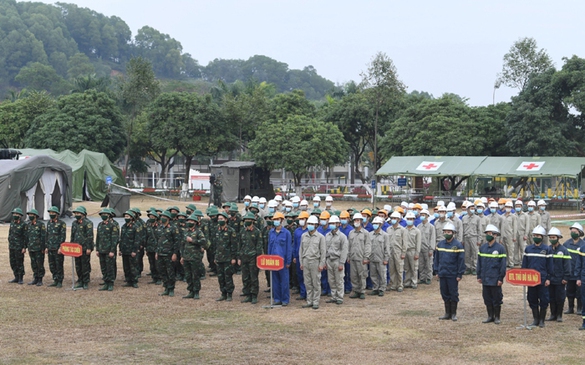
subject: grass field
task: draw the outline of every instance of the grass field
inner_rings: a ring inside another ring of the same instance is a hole
[[[505,284],[501,325],[482,324],[485,315],[480,286],[472,276],[465,276],[460,285],[459,322],[438,321],[443,309],[437,282],[400,293],[390,292],[384,297],[368,297],[364,300],[346,298],[342,306],[322,303],[320,310],[302,309],[304,302],[293,300],[287,308],[262,309],[270,301],[262,294],[257,305],[241,304],[238,296],[242,289],[241,276],[234,276],[236,287],[234,302],[214,302],[219,294],[217,281],[213,276],[202,281],[201,300],[181,299],[186,293],[186,283],[178,282],[174,298],[157,296],[162,290],[160,286],[147,285],[148,277],[142,277],[139,289],[121,287],[123,276],[120,258],[118,277],[114,292],[98,292],[98,283],[101,276],[97,258],[92,256],[92,279],[89,290],[71,291],[71,260],[66,257],[64,289],[11,284],[6,283],[12,278],[8,257],[7,241],[8,225],[1,225],[0,231],[0,304],[0,364],[181,364],[185,363],[220,364],[232,363],[236,364],[399,364],[582,364],[585,357],[582,350],[585,331],[576,331],[582,322],[579,315],[565,315],[565,323],[547,322],[546,329],[522,330],[516,328],[523,320],[522,288]],[[166,206],[174,204],[133,197],[132,204],[144,210],[151,206]],[[26,282],[31,280],[30,260],[25,258]],[[90,212],[98,212],[99,203],[84,203]],[[45,283],[51,283],[47,262]],[[261,272],[261,291],[267,287]]]

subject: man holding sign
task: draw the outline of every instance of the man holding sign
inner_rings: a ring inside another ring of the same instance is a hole
[[[73,211],[75,218],[72,224],[71,233],[71,242],[81,244],[83,252],[81,256],[75,258],[75,267],[78,279],[75,288],[79,288],[88,289],[88,285],[90,280],[91,265],[90,261],[91,257],[90,255],[94,248],[94,241],[93,224],[90,220],[86,218],[87,214],[85,207],[80,206]]]

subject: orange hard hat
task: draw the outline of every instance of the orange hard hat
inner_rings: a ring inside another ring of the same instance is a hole
[[[272,218],[273,220],[276,219],[285,219],[285,215],[284,217],[283,213],[279,212],[275,212]]]
[[[307,211],[303,211],[299,214],[298,218],[301,219],[305,219],[309,218],[310,215],[309,214]]]
[[[361,211],[362,215],[365,214],[369,216],[373,215],[372,214],[372,212],[368,209],[364,209]]]
[[[342,211],[340,214],[340,218],[350,218],[350,216],[349,212],[345,211]]]
[[[329,219],[331,215],[330,214],[328,211],[324,211],[320,214],[319,218],[322,219]]]

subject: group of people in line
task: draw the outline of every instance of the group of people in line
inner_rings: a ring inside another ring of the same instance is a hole
[[[563,321],[563,314],[582,313],[585,330],[585,312],[582,305],[585,292],[581,284],[585,277],[585,246],[583,227],[577,222],[570,228],[571,238],[563,242],[560,230],[553,226],[545,202],[482,198],[463,202],[460,212],[452,201],[446,205],[441,201],[430,211],[428,205],[403,202],[398,206],[385,205],[382,209],[359,209],[335,210],[332,196],[326,196],[324,207],[320,196],[314,195],[311,207],[308,201],[295,196],[288,201],[278,195],[272,200],[247,196],[243,199],[244,207],[240,212],[237,204],[228,202],[207,207],[206,216],[191,203],[183,212],[176,205],[166,209],[152,208],[145,212],[148,221],[143,220],[139,208],[133,208],[123,213],[124,224],[120,227],[111,208],[103,208],[99,213],[101,221],[95,230],[83,205],[75,209],[69,242],[81,244],[83,254],[75,259],[76,288],[89,289],[92,253],[98,257],[102,275],[101,291],[113,291],[117,273],[117,255],[122,257],[125,286],[136,288],[144,268],[143,257],[148,256],[150,284],[164,286],[163,296],[174,296],[176,280],[187,282],[187,293],[183,298],[200,299],[201,279],[217,275],[220,294],[216,301],[232,301],[235,287],[233,276],[241,273],[243,303],[258,303],[260,271],[256,264],[257,256],[264,254],[280,256],[284,261],[284,269],[266,272],[267,285],[272,287],[274,305],[289,306],[293,292],[304,308],[318,309],[323,295],[328,303],[342,305],[346,294],[352,299],[365,299],[366,295],[383,296],[386,291],[402,292],[406,288],[416,289],[419,284],[429,285],[434,274],[438,278],[446,313],[438,319],[457,321],[458,283],[464,275],[475,275],[483,288],[483,297],[488,317],[482,322],[499,324],[503,298],[502,285],[508,268],[518,267],[534,269],[540,273],[542,284],[528,288],[528,301],[533,314],[533,326],[544,327],[544,321]],[[23,284],[25,252],[29,251],[33,280],[27,284],[41,286],[45,274],[44,259],[47,254],[53,281],[50,287],[63,287],[63,256],[59,247],[66,239],[66,227],[56,206],[48,209],[50,219],[45,226],[35,208],[28,211],[28,222],[20,208],[13,209],[9,235],[10,264],[15,277],[10,283]],[[203,262],[205,255],[208,262],[207,271]],[[550,318],[545,317],[550,303]]]

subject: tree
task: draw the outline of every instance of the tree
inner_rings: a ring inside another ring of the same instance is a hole
[[[73,86],[71,93],[82,92],[89,90],[94,89],[100,92],[104,92],[109,93],[110,91],[109,87],[111,83],[109,78],[102,77],[98,77],[94,74],[89,74],[89,75],[77,77],[72,80]]]
[[[542,49],[538,50],[536,41],[535,39],[526,37],[515,42],[510,49],[509,52],[504,55],[502,72],[499,74],[498,79],[502,83],[507,86],[524,90],[531,76],[540,74],[553,67],[553,63],[546,50]]]
[[[53,106],[54,101],[49,94],[43,91],[41,92],[31,91],[33,92],[26,92],[24,96],[16,98],[12,102],[0,104],[0,136],[2,136],[0,143],[4,148],[22,148],[26,146],[24,142],[25,136],[35,118],[41,115]]]
[[[109,97],[106,93],[90,90],[83,93],[78,93],[60,97],[55,106],[36,118],[27,133],[25,138],[26,144],[32,148],[50,148],[58,151],[69,149],[77,153],[84,149],[103,153],[112,161],[116,161],[124,148],[124,137],[122,121],[122,116],[114,100]]]
[[[15,78],[16,81],[30,89],[40,91],[45,90],[54,93],[62,93],[63,90],[67,88],[67,84],[63,78],[59,76],[53,67],[36,62],[34,62],[27,66],[23,67]]]
[[[77,53],[72,56],[69,60],[67,65],[68,69],[67,73],[68,77],[72,79],[80,76],[94,74],[95,72],[95,68],[90,61],[89,57],[82,53]]]
[[[184,68],[182,53],[182,44],[168,35],[161,33],[152,27],[144,26],[138,32],[135,38],[135,47],[139,55],[151,61],[154,72],[158,75],[164,77],[173,78],[180,77],[181,72]]]
[[[125,175],[128,167],[133,130],[134,120],[150,102],[154,100],[160,93],[160,87],[159,83],[156,79],[150,63],[141,57],[133,58],[127,63],[126,72],[126,76],[118,79],[118,98],[121,104],[123,110],[127,117],[125,125],[125,133],[127,142],[124,167],[123,171]]]
[[[269,170],[283,168],[293,174],[295,185],[300,186],[302,178],[310,168],[318,166],[332,166],[345,162],[347,158],[347,144],[343,139],[343,135],[335,125],[321,121],[317,119],[302,115],[290,115],[286,120],[273,119],[263,122],[259,127],[255,138],[249,145],[251,154],[257,164]]]

